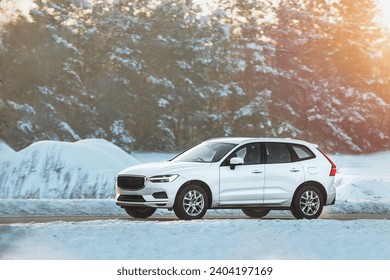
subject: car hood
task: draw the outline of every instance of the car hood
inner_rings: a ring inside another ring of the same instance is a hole
[[[133,166],[125,169],[117,175],[137,175],[142,176],[149,177],[157,175],[180,174],[184,171],[191,170],[195,170],[208,168],[212,163],[194,162],[184,162],[166,161],[164,162],[160,162],[144,164]]]

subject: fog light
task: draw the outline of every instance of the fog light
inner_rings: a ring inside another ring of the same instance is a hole
[[[164,199],[168,198],[166,192],[155,192],[157,193],[153,193],[152,196],[156,199]]]

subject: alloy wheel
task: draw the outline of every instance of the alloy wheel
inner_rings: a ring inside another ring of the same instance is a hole
[[[318,195],[315,191],[311,190],[306,190],[302,195],[300,199],[300,208],[303,213],[308,216],[312,216],[316,214],[317,213],[319,209],[321,204],[320,199]]]
[[[183,207],[186,213],[191,216],[196,216],[200,214],[203,210],[205,203],[204,197],[200,191],[196,190],[191,190],[185,194],[183,201]]]

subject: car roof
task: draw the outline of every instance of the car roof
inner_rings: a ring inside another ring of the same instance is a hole
[[[241,137],[223,137],[219,138],[215,138],[207,140],[205,141],[210,142],[219,142],[230,143],[240,145],[248,143],[257,142],[273,142],[290,143],[297,144],[314,146],[316,147],[319,145],[302,140],[287,138],[267,138],[263,137],[261,138]]]

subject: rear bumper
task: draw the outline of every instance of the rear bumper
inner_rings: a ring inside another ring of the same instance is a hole
[[[328,193],[327,200],[325,205],[334,205],[336,202],[336,192],[334,191],[335,192]]]

